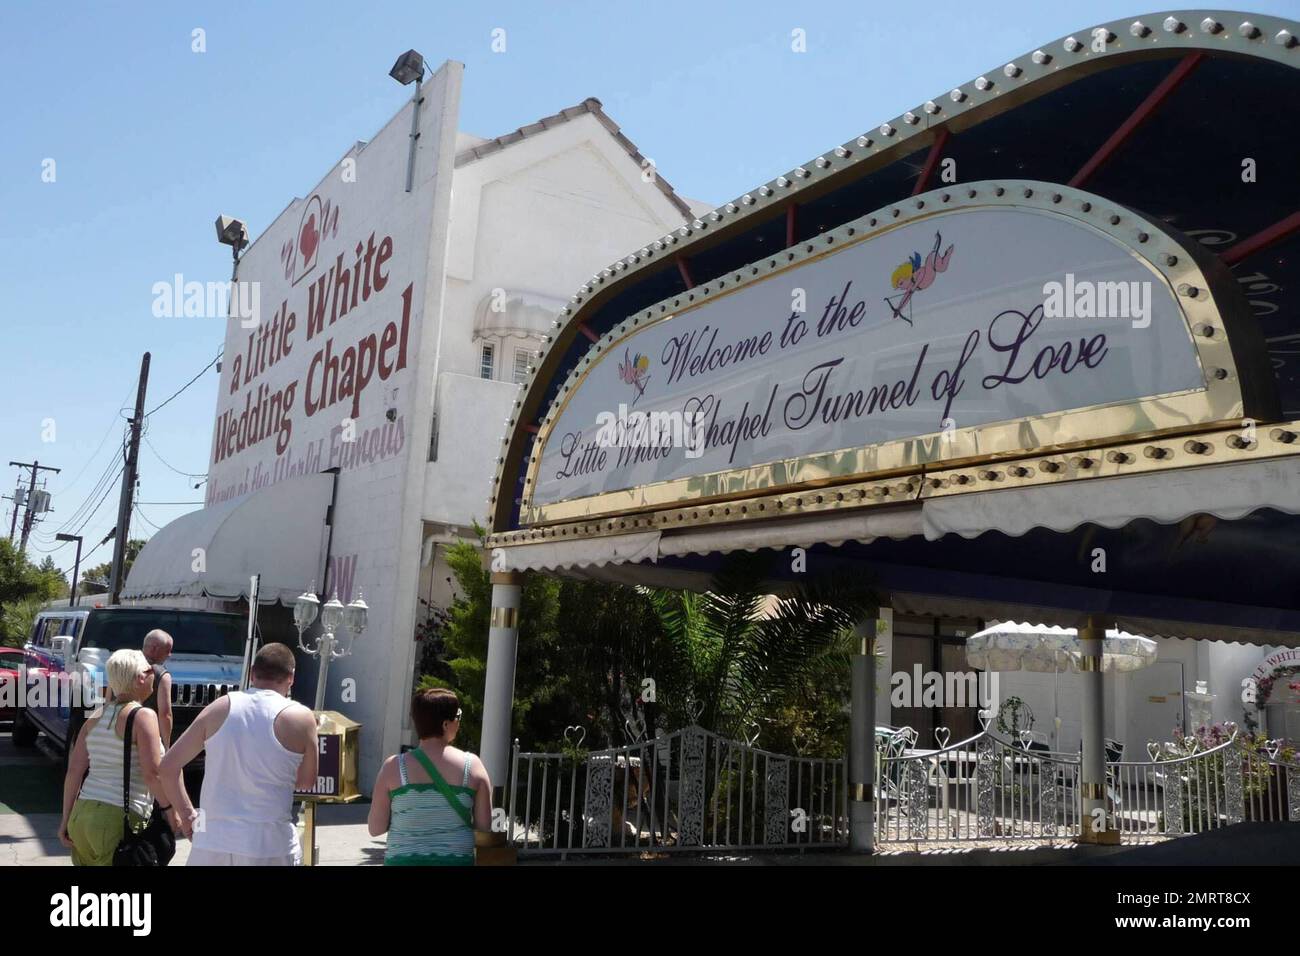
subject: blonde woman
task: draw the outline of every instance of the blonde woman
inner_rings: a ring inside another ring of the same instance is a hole
[[[123,792],[124,730],[131,711],[136,711],[131,752],[130,792],[131,824],[134,829],[146,825],[156,797],[173,831],[180,831],[180,818],[167,804],[159,776],[159,766],[163,751],[157,714],[139,704],[154,691],[155,671],[140,650],[125,649],[114,652],[106,662],[107,680],[112,697],[99,716],[86,721],[75,742],[64,783],[63,813],[59,831],[60,842],[71,851],[74,866],[110,866],[123,833]]]

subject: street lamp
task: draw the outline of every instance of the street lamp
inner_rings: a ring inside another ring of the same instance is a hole
[[[317,596],[309,591],[299,596],[295,603],[294,612],[295,625],[299,633],[299,647],[305,653],[320,659],[314,707],[319,719],[324,707],[329,662],[351,655],[353,642],[365,629],[369,609],[360,596],[346,607],[339,601],[337,592],[322,606]],[[322,633],[310,647],[304,640],[304,635],[319,615]],[[350,639],[346,647],[340,646],[338,635],[341,630],[349,633]]]
[[[76,554],[72,579],[70,606],[77,606],[77,587],[83,539],[82,536],[62,533],[59,533],[55,536],[58,541],[74,541],[77,543]]]

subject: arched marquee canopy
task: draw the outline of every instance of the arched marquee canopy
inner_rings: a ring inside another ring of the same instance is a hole
[[[1300,642],[1300,160],[1300,25],[1274,17],[1214,11],[1170,12],[1089,27],[1035,49],[889,119],[600,270],[566,304],[515,408],[492,491],[490,544],[507,570],[539,569],[616,580],[702,588],[727,550],[802,547],[824,568],[847,564],[873,576],[902,609],[1075,625],[1088,613],[1139,633],[1293,644]]]

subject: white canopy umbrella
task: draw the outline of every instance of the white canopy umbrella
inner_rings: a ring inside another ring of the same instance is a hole
[[[1025,671],[1041,673],[1078,672],[1081,654],[1077,629],[1002,621],[970,637],[966,645],[967,660],[972,667],[994,671]],[[1154,640],[1109,628],[1103,641],[1103,673],[1130,672],[1143,669],[1156,661],[1157,646]]]
[[[1077,629],[1007,621],[995,624],[969,638],[966,645],[966,656],[970,666],[983,670],[1002,672],[1017,671],[1058,674],[1068,672],[1080,672],[1079,662],[1082,656]],[[1157,661],[1157,646],[1154,640],[1108,628],[1102,646],[1103,652],[1102,673],[1125,673],[1142,669]],[[1054,723],[1053,748],[1058,747],[1061,721],[1059,715],[1059,687],[1054,687]]]

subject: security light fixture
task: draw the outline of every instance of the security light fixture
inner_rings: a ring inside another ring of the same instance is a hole
[[[423,56],[415,50],[411,49],[400,55],[389,72],[390,76],[403,85],[407,85],[422,79],[424,75],[425,62]]]
[[[419,118],[420,106],[423,100],[420,88],[425,72],[425,61],[421,54],[412,49],[400,55],[389,72],[390,76],[403,85],[415,84],[415,90],[412,97],[413,105],[405,190],[408,194],[412,191],[416,151],[419,135]]]
[[[216,220],[215,226],[219,242],[233,247],[236,254],[243,248],[248,245],[248,233],[246,225],[243,221],[224,215],[219,215]]]

